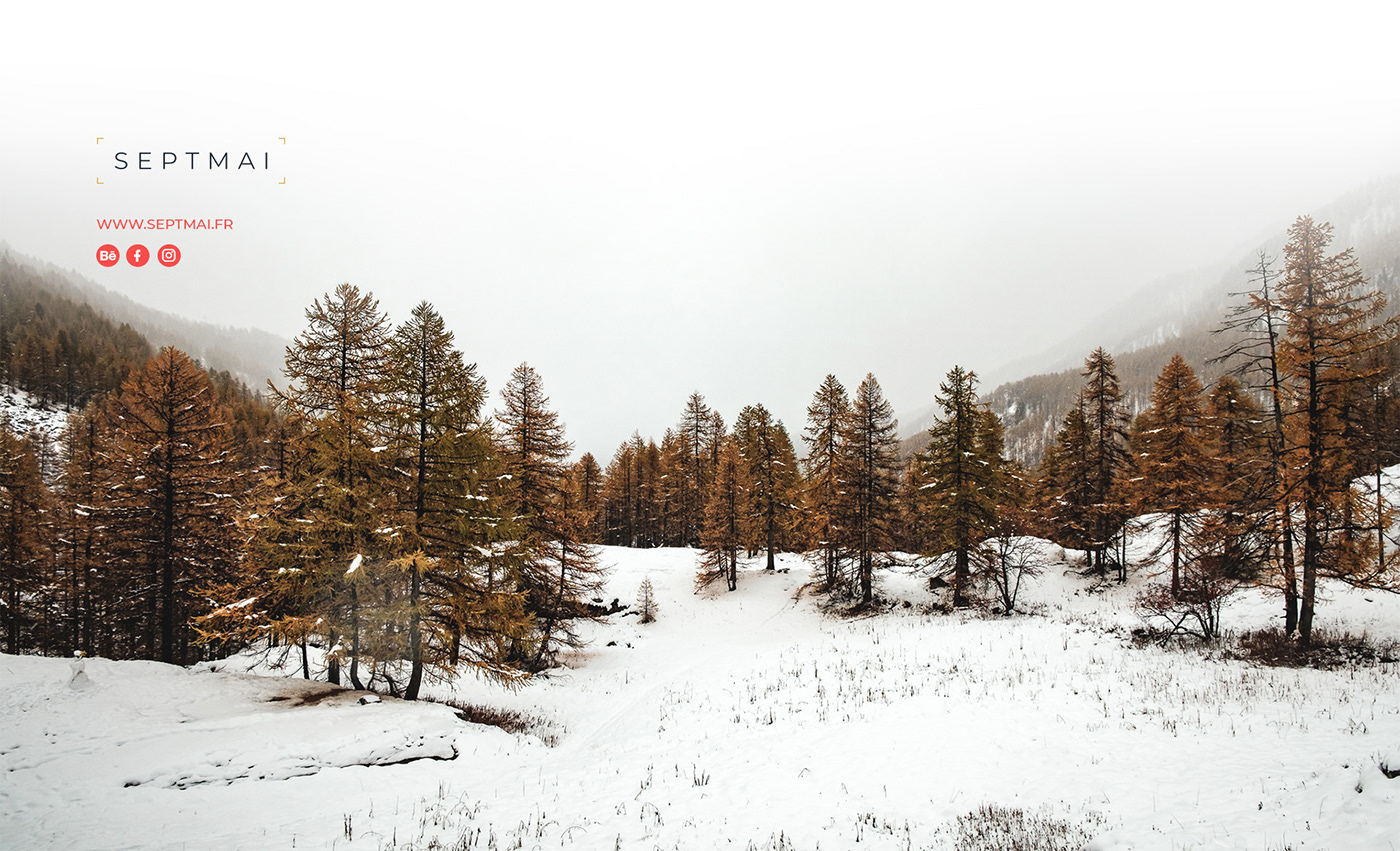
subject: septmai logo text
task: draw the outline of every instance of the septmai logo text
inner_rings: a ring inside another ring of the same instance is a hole
[[[214,219],[152,218],[148,219],[97,219],[99,230],[233,230],[233,220],[228,218]]]
[[[124,150],[114,154],[114,170],[125,170],[131,168],[142,171],[155,169],[152,159],[155,152],[145,151],[130,154]],[[202,152],[183,152],[189,159],[188,166],[183,165],[180,154],[170,151],[159,152],[160,158],[159,170],[165,170],[172,167],[194,170],[202,163],[201,156]],[[205,170],[230,170],[230,153],[226,151],[221,153],[209,152],[207,156],[207,166]],[[259,169],[252,152],[243,152],[234,170],[240,170],[246,167],[255,171]],[[270,166],[270,151],[262,153],[262,170],[268,170]],[[136,158],[129,160],[129,156]]]

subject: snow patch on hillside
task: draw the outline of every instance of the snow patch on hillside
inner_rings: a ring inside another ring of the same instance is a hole
[[[59,472],[59,446],[62,434],[67,425],[69,412],[61,408],[41,405],[35,397],[25,391],[12,388],[6,385],[0,385],[0,422],[7,423],[11,432],[18,436],[35,438],[39,444],[42,472],[46,481],[52,481]]]
[[[39,403],[37,399],[25,391],[11,388],[5,385],[0,385],[0,419],[8,420],[12,432],[17,435],[24,436],[34,432],[42,434],[51,442],[55,442],[66,426],[69,413],[64,409],[44,406]]]

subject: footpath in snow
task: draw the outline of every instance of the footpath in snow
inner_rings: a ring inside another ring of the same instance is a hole
[[[694,551],[605,549],[610,597],[632,601],[643,578],[651,577],[661,609],[656,624],[619,614],[590,630],[590,645],[515,693],[472,680],[432,685],[431,694],[534,718],[534,732],[516,734],[461,722],[449,706],[382,699],[299,679],[292,660],[279,672],[245,657],[187,670],[152,663],[88,661],[76,685],[70,660],[0,656],[0,846],[21,848],[558,848],[715,849],[972,848],[957,822],[985,805],[1020,812],[1102,849],[1387,849],[1400,846],[1400,767],[1400,677],[1393,664],[1334,671],[1269,668],[1130,643],[1131,597],[1142,580],[1100,591],[1061,563],[1030,584],[1024,598],[1033,615],[928,614],[926,582],[897,568],[879,578],[888,612],[844,621],[823,616],[805,590],[810,568],[786,555],[775,572],[743,570],[738,591],[693,593]],[[1400,639],[1400,599],[1330,587],[1318,614],[1325,625]],[[1277,599],[1249,591],[1225,612],[1231,628],[1262,627],[1276,615]]]

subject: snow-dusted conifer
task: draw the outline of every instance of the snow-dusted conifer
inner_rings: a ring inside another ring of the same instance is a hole
[[[649,577],[645,577],[639,587],[637,599],[637,608],[639,616],[639,623],[646,624],[654,622],[659,608],[652,583]]]
[[[738,552],[743,543],[744,531],[744,508],[749,487],[745,470],[733,439],[726,439],[722,446],[706,506],[704,527],[702,531],[702,552],[697,570],[696,589],[706,586],[717,579],[724,578],[729,591],[736,590]]]
[[[582,504],[565,462],[571,449],[555,411],[551,411],[539,375],[524,362],[516,368],[502,393],[503,407],[497,412],[498,444],[505,471],[501,478],[503,494],[521,526],[513,577],[534,620],[534,647],[515,646],[516,661],[536,668],[544,667],[559,646],[579,646],[580,640],[573,623],[586,616],[586,599],[601,587],[603,574],[594,547],[589,543],[590,509]]]
[[[746,542],[751,553],[761,547],[767,551],[766,569],[772,570],[775,566],[775,553],[782,545],[792,525],[798,484],[797,464],[790,438],[780,420],[776,421],[762,404],[746,406],[735,421],[734,438],[750,484],[746,512]]]
[[[1202,387],[1194,372],[1180,354],[1175,354],[1156,379],[1151,396],[1151,405],[1138,419],[1133,428],[1134,461],[1141,484],[1137,505],[1138,513],[1161,512],[1167,515],[1167,543],[1170,548],[1171,570],[1171,594],[1178,597],[1181,592],[1181,568],[1186,540],[1193,534],[1200,510],[1218,501],[1210,489],[1214,480],[1213,463],[1202,435]]]
[[[892,540],[892,527],[897,511],[896,501],[899,473],[897,423],[874,375],[869,373],[857,389],[852,406],[841,427],[840,452],[836,466],[836,477],[843,492],[837,524],[842,541],[856,562],[856,591],[863,603],[873,600],[873,567],[876,554],[888,548]]]
[[[834,375],[829,374],[815,393],[807,412],[807,423],[801,437],[807,445],[803,491],[803,517],[802,530],[807,546],[817,553],[823,586],[828,591],[835,590],[842,580],[841,565],[847,551],[843,545],[841,521],[843,501],[847,494],[839,479],[839,467],[842,450],[841,428],[850,413],[850,404],[845,389]]]
[[[952,587],[954,607],[965,606],[977,549],[995,528],[1002,485],[1003,465],[1000,421],[976,401],[976,374],[956,366],[946,376],[936,400],[942,411],[928,431],[930,442],[922,454],[923,476],[928,480],[920,492],[925,520],[930,527],[934,555],[952,554],[954,564]]]

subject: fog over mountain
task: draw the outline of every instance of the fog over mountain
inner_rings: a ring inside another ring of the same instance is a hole
[[[282,367],[289,340],[256,328],[242,328],[193,320],[138,303],[127,296],[101,286],[73,269],[61,269],[54,264],[13,251],[8,244],[0,239],[0,254],[18,263],[31,266],[43,274],[50,289],[78,303],[85,302],[114,322],[128,324],[155,346],[175,346],[203,363],[206,368],[230,372],[256,392],[264,392],[269,379],[280,385],[284,382]]]
[[[1228,347],[1228,338],[1216,333],[1231,306],[1242,301],[1236,294],[1250,288],[1248,270],[1258,265],[1260,252],[1277,260],[1272,267],[1280,271],[1285,234],[1281,229],[1236,252],[1226,261],[1159,280],[1138,290],[1040,354],[1013,362],[1000,372],[1009,378],[999,385],[983,381],[983,400],[1005,420],[1009,454],[1033,464],[1053,436],[1083,382],[1080,373],[1086,355],[1100,345],[1115,356],[1129,406],[1136,412],[1145,406],[1154,378],[1173,353],[1182,353],[1206,381],[1213,380],[1233,365],[1208,362]],[[1400,307],[1400,176],[1374,181],[1308,213],[1316,220],[1334,225],[1333,253],[1351,247],[1372,284],[1388,296],[1392,311]],[[937,409],[930,405],[905,418],[906,451],[914,451],[924,444],[920,431],[930,425]]]
[[[796,433],[812,393],[829,372],[852,388],[873,371],[899,411],[928,407],[942,375],[957,362],[999,381],[1046,367],[1015,362],[1052,347],[1126,294],[1187,269],[1207,268],[1355,186],[1400,170],[1400,113],[1394,112],[1396,8],[1344,2],[1307,16],[1274,4],[1176,4],[1172,8],[1080,3],[950,7],[892,3],[846,10],[799,4],[713,4],[692,8],[622,3],[442,7],[373,16],[280,6],[217,7],[92,5],[78,13],[38,3],[10,10],[10,29],[26,33],[1,55],[0,234],[17,251],[75,270],[136,302],[204,322],[296,335],[307,305],[345,280],[374,293],[396,321],[423,298],[435,304],[496,395],[517,363],[533,364],[578,447],[605,456],[635,429],[659,437],[695,389],[731,420],[743,405],[762,401]],[[160,216],[230,219],[233,229],[155,235],[184,252],[174,268],[96,265],[96,248],[138,239],[97,228],[99,218]],[[186,152],[244,155],[252,168],[190,169]],[[117,170],[115,154],[144,151],[163,168]],[[1080,356],[1066,349],[1049,360],[1060,365]],[[1128,324],[1124,339],[1156,329]]]

